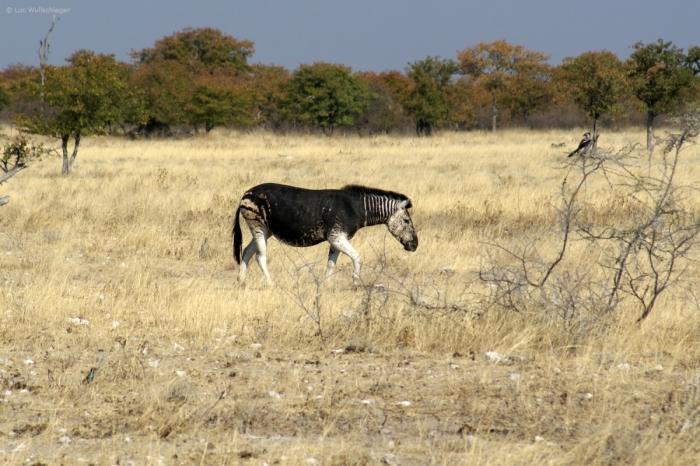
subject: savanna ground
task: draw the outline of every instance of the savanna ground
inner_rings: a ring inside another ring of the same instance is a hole
[[[575,148],[581,132],[457,133],[422,139],[407,137],[326,137],[219,133],[182,140],[131,141],[113,138],[90,138],[83,142],[73,176],[60,177],[60,160],[45,157],[1,187],[13,199],[0,212],[0,462],[11,464],[383,464],[692,464],[700,459],[700,311],[685,290],[669,291],[649,317],[637,326],[638,309],[623,306],[583,333],[536,309],[519,314],[488,307],[475,273],[485,260],[485,242],[512,243],[529,236],[539,237],[544,254],[557,245],[554,206],[563,176],[564,148],[552,148],[554,142]],[[412,197],[420,247],[408,254],[381,226],[361,230],[352,242],[363,256],[365,286],[353,287],[348,257],[341,256],[337,273],[327,283],[314,280],[325,269],[326,245],[297,250],[270,240],[269,265],[276,285],[267,289],[254,261],[245,286],[238,285],[230,244],[232,212],[245,189],[265,180],[320,188],[360,183],[403,192]],[[686,182],[699,179],[700,150],[690,146],[683,156],[681,178]],[[604,133],[600,143],[615,147],[644,140],[642,132]],[[601,205],[598,223],[615,222],[619,212],[593,190],[587,196]],[[686,278],[697,281],[700,275],[692,266]],[[575,255],[565,266],[576,267]],[[692,204],[700,211],[700,195]]]

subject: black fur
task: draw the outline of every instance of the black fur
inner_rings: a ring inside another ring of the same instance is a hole
[[[232,234],[233,238],[233,252],[234,258],[237,264],[240,264],[241,260],[242,238],[242,234],[240,226],[239,215],[241,208],[239,205],[234,215],[234,222]]]
[[[253,187],[244,194],[241,201],[247,199],[260,209],[262,219],[273,235],[283,242],[295,246],[312,246],[327,240],[330,232],[344,232],[350,240],[360,227],[366,226],[367,222],[363,199],[363,194],[377,194],[390,196],[402,201],[407,200],[410,207],[410,200],[403,194],[355,185],[346,186],[341,189],[331,189],[313,190],[272,183],[267,183]],[[234,228],[234,256],[240,261],[240,229],[238,214],[242,207],[238,206]]]

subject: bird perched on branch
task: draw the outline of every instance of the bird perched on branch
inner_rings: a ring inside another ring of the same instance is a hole
[[[591,132],[585,132],[581,141],[578,146],[575,150],[568,154],[568,157],[571,157],[575,155],[582,155],[586,153],[592,145],[593,141],[591,137]]]

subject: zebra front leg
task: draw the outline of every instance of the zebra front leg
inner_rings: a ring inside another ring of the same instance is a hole
[[[258,230],[254,232],[254,241],[257,249],[256,260],[264,275],[268,285],[272,285],[273,283],[268,270],[267,265],[266,250],[266,246],[267,234],[263,231]]]
[[[331,246],[329,250],[327,267],[325,275],[326,277],[330,277],[333,273],[340,251]]]
[[[360,275],[360,255],[351,245],[345,234],[338,234],[330,237],[329,241],[332,247],[336,250],[347,255],[352,260],[353,266],[353,281],[356,285],[359,281]]]
[[[257,250],[256,244],[253,238],[245,248],[242,254],[242,259],[240,264],[238,280],[241,284],[245,279],[249,262],[253,255]]]

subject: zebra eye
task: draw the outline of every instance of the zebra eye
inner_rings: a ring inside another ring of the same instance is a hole
[[[407,218],[404,218],[403,221],[404,224],[408,225],[410,222],[411,221]]]

